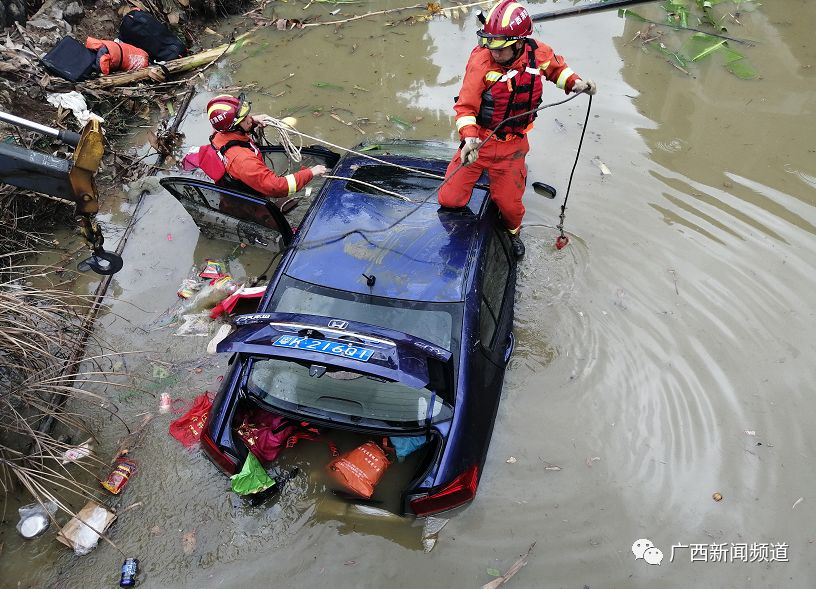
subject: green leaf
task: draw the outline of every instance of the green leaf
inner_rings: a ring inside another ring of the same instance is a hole
[[[398,117],[392,115],[388,115],[387,118],[388,121],[406,129],[412,128],[414,126],[409,123],[403,120]]]
[[[739,78],[745,80],[756,79],[758,76],[758,72],[745,59],[741,59],[729,63],[725,66],[727,70]]]
[[[382,149],[381,146],[374,144],[370,145],[368,145],[359,149],[359,151],[363,152],[379,150]]]
[[[628,18],[642,22],[648,22],[648,20],[637,13],[633,11],[626,9],[618,9],[618,18]]]
[[[494,577],[498,577],[502,576],[500,571],[495,568],[491,567],[486,569],[488,570],[486,571],[488,575]]]
[[[692,56],[691,61],[698,61],[716,52],[725,46],[726,41],[703,33],[695,33],[687,42],[684,46],[686,53]]]
[[[658,41],[649,42],[649,46],[666,56],[672,63],[686,70],[689,62],[688,58],[680,53],[674,52],[665,47]]]
[[[323,88],[335,90],[344,90],[343,86],[341,86],[325,82],[322,82],[318,81],[313,83],[313,86],[320,88]]]

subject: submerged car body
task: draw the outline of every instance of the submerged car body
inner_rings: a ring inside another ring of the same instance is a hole
[[[452,210],[439,209],[435,195],[452,151],[428,142],[402,142],[383,146],[371,155],[403,168],[394,167],[350,153],[339,159],[330,174],[351,180],[329,179],[322,185],[283,256],[255,313],[234,318],[235,329],[218,346],[217,351],[232,354],[229,370],[216,397],[202,439],[206,454],[229,475],[238,470],[248,451],[234,431],[235,412],[239,402],[249,402],[263,409],[322,427],[344,429],[372,436],[426,436],[431,442],[409,485],[402,491],[402,512],[422,516],[451,509],[473,499],[483,468],[500,399],[505,369],[513,347],[512,327],[516,269],[507,235],[485,184],[477,184],[467,208]],[[162,182],[175,194],[186,180],[169,178]],[[410,200],[379,191],[379,186]]]

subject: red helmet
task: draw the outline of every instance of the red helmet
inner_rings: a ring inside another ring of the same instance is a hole
[[[485,20],[483,29],[478,31],[479,45],[491,49],[499,49],[507,47],[532,34],[533,24],[527,9],[517,2],[510,0],[503,0],[490,10]]]
[[[245,119],[250,110],[251,103],[245,100],[245,96],[242,92],[238,98],[228,95],[224,95],[218,96],[210,100],[207,105],[207,115],[210,122],[214,129],[218,131],[228,131],[236,129],[241,122]]]

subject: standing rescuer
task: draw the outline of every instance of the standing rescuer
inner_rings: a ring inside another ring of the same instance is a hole
[[[454,106],[456,125],[463,143],[448,167],[446,176],[451,177],[439,190],[438,199],[441,206],[448,208],[458,208],[466,205],[483,170],[487,170],[490,181],[491,198],[496,202],[510,236],[513,252],[517,259],[523,257],[525,249],[519,233],[525,210],[522,199],[526,183],[525,157],[530,149],[526,133],[532,128],[536,113],[525,115],[499,126],[504,119],[537,108],[542,103],[543,77],[568,93],[596,93],[597,85],[591,81],[584,81],[570,69],[562,57],[553,53],[552,47],[531,38],[533,24],[527,9],[516,1],[504,0],[490,10],[486,18],[479,15],[484,27],[477,32],[478,44],[469,57],[461,89]],[[498,127],[494,136],[482,148],[482,141]],[[465,167],[450,176],[463,163]]]
[[[242,93],[238,98],[228,95],[219,96],[211,99],[207,105],[207,117],[216,132],[210,138],[211,145],[219,155],[226,171],[225,181],[237,181],[247,186],[259,194],[270,197],[284,197],[302,189],[316,176],[323,176],[328,169],[322,165],[316,165],[282,177],[277,175],[267,167],[257,146],[250,136],[253,129],[269,125],[272,120],[268,115],[262,114],[253,116],[249,115],[251,104]]]

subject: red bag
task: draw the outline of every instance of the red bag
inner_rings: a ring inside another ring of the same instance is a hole
[[[275,460],[280,454],[284,448],[293,448],[299,440],[321,441],[327,444],[332,456],[337,456],[338,452],[336,447],[331,441],[323,439],[316,428],[311,427],[305,422],[296,423],[282,416],[261,410],[246,414],[237,430],[238,435],[245,443],[251,452],[262,462],[269,462]]]
[[[374,488],[390,463],[385,453],[376,443],[369,441],[357,448],[332,461],[328,466],[330,475],[340,484],[350,491],[365,498],[370,498],[374,492]]]
[[[267,462],[275,460],[286,445],[287,439],[297,431],[297,426],[284,417],[264,411],[259,411],[245,416],[243,421],[237,430],[238,435],[245,443],[250,451],[262,462]]]
[[[185,446],[190,447],[200,440],[201,434],[206,424],[208,414],[212,406],[212,400],[209,392],[205,392],[195,398],[191,408],[181,417],[171,422],[169,428],[170,434]]]

